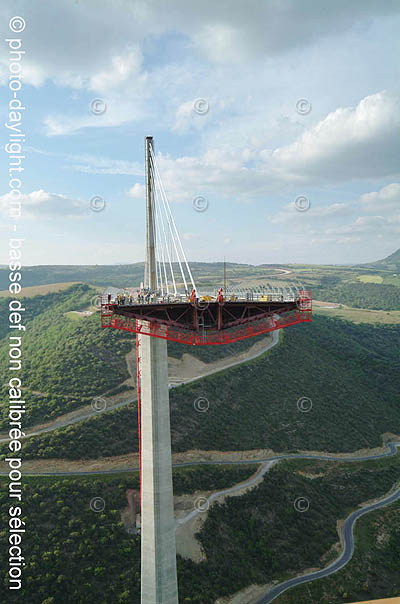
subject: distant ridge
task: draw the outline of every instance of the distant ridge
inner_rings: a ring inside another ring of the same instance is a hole
[[[381,260],[376,261],[374,264],[400,264],[400,248],[393,253],[385,258]]]
[[[368,267],[375,268],[384,268],[387,270],[392,270],[396,272],[400,272],[400,248],[395,251],[395,252],[388,256],[384,258],[371,263],[366,263],[358,266]]]

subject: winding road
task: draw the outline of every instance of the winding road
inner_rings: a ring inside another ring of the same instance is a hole
[[[297,459],[310,459],[343,462],[357,462],[383,458],[397,454],[400,442],[388,442],[386,452],[367,456],[351,456],[347,457],[331,455],[303,454],[297,454],[277,455],[267,458],[231,461],[232,460],[196,461],[175,463],[172,467],[183,467],[205,465],[239,465],[262,464],[260,471],[252,475],[248,480],[224,490],[215,492],[208,497],[206,506],[194,510],[176,522],[177,529],[209,508],[210,504],[221,495],[229,495],[246,488],[253,486],[259,482],[274,463],[280,460]],[[400,498],[400,488],[376,502],[365,506],[352,512],[346,519],[341,529],[341,535],[343,544],[343,550],[336,559],[323,569],[289,579],[272,587],[256,601],[256,604],[268,604],[285,591],[298,585],[329,576],[343,568],[352,558],[354,551],[354,525],[359,518],[371,511],[387,506]],[[260,356],[277,344],[279,340],[279,331],[272,332],[272,340],[266,346],[244,359],[237,360],[182,382],[182,384],[187,384],[251,360]],[[138,466],[122,469],[78,471],[28,472],[27,476],[74,476],[112,474],[126,473],[138,471]],[[50,425],[26,434],[26,438],[55,430],[84,420],[94,416],[98,416],[100,412],[92,410],[68,419],[55,421]],[[136,397],[109,406],[106,411],[117,409],[136,401]],[[0,442],[8,442],[10,438],[1,438]],[[0,472],[0,475],[7,475],[7,472]],[[171,386],[176,387],[181,384]]]
[[[123,407],[137,401],[137,396],[133,397],[108,406],[102,411],[92,409],[68,418],[55,420],[48,425],[46,425],[39,429],[27,432],[23,438],[27,438],[56,430],[85,420],[103,413]],[[272,339],[266,345],[256,352],[248,355],[245,359],[239,359],[220,367],[209,370],[202,374],[182,381],[181,383],[172,385],[169,387],[174,388],[194,382],[203,378],[244,363],[253,360],[266,352],[279,343],[279,331],[271,331]],[[10,437],[1,437],[0,443],[4,443],[9,441]]]
[[[396,455],[400,442],[390,442],[386,444],[387,450],[383,453],[364,456],[351,456],[347,457],[331,455],[298,454],[276,455],[272,457],[248,460],[226,461],[227,460],[182,462],[173,464],[173,467],[183,467],[205,465],[239,465],[262,464],[261,470],[245,481],[223,490],[215,492],[208,498],[206,505],[195,509],[184,517],[176,522],[177,529],[208,509],[211,503],[221,495],[229,495],[246,488],[253,486],[262,479],[264,475],[274,463],[280,460],[295,459],[310,459],[342,462],[356,462],[372,460]],[[344,546],[339,556],[324,569],[289,579],[269,589],[262,597],[257,600],[255,604],[268,604],[285,591],[295,586],[328,576],[335,573],[344,567],[352,558],[354,551],[354,536],[353,531],[355,523],[360,517],[371,511],[387,506],[400,498],[400,486],[392,493],[374,503],[368,504],[363,507],[352,512],[346,519],[341,529],[341,534]],[[56,472],[48,472],[26,473],[31,476],[44,475],[59,476],[117,474],[138,471],[138,467],[107,470]],[[7,472],[1,472],[0,475],[7,475]]]

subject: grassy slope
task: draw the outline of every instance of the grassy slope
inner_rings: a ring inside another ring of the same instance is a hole
[[[75,396],[93,396],[119,384],[129,376],[124,361],[123,356],[132,348],[132,342],[125,333],[100,329],[98,312],[80,321],[72,321],[64,314],[71,310],[75,310],[89,306],[95,291],[86,285],[77,285],[64,292],[34,298],[25,301],[29,326],[23,338],[23,366],[19,374],[26,388],[46,393],[63,394]],[[7,364],[6,351],[9,343],[3,338],[0,344],[0,375],[3,383],[7,374]],[[105,373],[104,367],[109,368]]]
[[[100,326],[100,313],[83,318],[72,311],[88,308],[96,295],[95,289],[84,284],[75,284],[61,291],[21,299],[24,310],[24,323],[27,328],[23,338],[23,368],[20,374],[23,382],[27,413],[25,419],[25,427],[50,419],[88,403],[92,397],[118,387],[120,383],[129,377],[124,356],[135,344],[135,336],[122,331],[102,330]],[[223,347],[191,347],[169,342],[169,355],[180,359],[186,351],[206,362],[240,353],[252,346],[259,337]],[[8,323],[6,318],[9,299],[0,298],[1,333],[0,352],[0,383],[7,382],[7,342]],[[7,408],[0,405],[0,430],[5,428]],[[6,394],[5,388],[2,393],[5,400]],[[43,396],[31,392],[41,392]]]
[[[316,317],[312,324],[286,329],[282,343],[260,358],[189,385],[176,388],[170,392],[173,450],[180,451],[197,448],[204,449],[237,450],[271,448],[277,451],[309,450],[348,451],[381,445],[381,434],[387,432],[400,433],[400,410],[398,404],[398,384],[400,327],[356,325],[338,320]],[[26,456],[85,458],[122,454],[137,449],[137,409],[133,405],[42,436],[29,439],[24,446]],[[301,413],[296,404],[302,396],[312,400],[312,410]],[[194,403],[201,396],[209,401],[209,410],[202,413],[196,411]]]

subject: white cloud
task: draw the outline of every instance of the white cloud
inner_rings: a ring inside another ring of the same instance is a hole
[[[400,172],[397,159],[400,155],[400,98],[385,91],[364,97],[355,108],[340,108],[329,114],[314,126],[307,130],[292,144],[269,151],[257,148],[226,145],[223,141],[198,156],[185,156],[174,159],[158,153],[158,161],[164,184],[172,200],[181,201],[192,199],[195,195],[211,193],[238,201],[247,201],[290,187],[296,182],[304,188],[328,181],[336,183],[357,178],[368,180],[374,177],[390,176],[394,172]],[[324,208],[315,207],[312,212],[313,218],[322,217],[327,213],[338,215],[348,212],[348,207],[341,201]],[[186,102],[180,116],[189,116],[190,104]],[[290,208],[286,208],[279,219],[283,221],[290,213]],[[381,193],[381,199],[394,194],[393,190]]]
[[[248,241],[249,258],[273,249],[286,237],[279,254],[283,256],[293,239],[294,260],[299,249],[306,249],[310,241],[362,241],[365,251],[375,239],[374,227],[384,232],[386,244],[395,239],[399,221],[396,211],[400,122],[399,99],[390,91],[398,89],[393,69],[398,43],[393,34],[398,29],[400,6],[397,0],[361,0],[318,3],[313,0],[284,0],[252,3],[204,0],[200,3],[127,0],[104,3],[97,0],[59,0],[32,10],[29,0],[19,0],[19,5],[29,17],[23,39],[27,53],[24,58],[24,85],[47,86],[41,91],[24,90],[33,107],[41,106],[45,116],[45,132],[51,136],[76,135],[67,148],[82,151],[82,155],[60,155],[57,190],[63,190],[62,178],[70,177],[65,169],[90,174],[132,174],[130,196],[144,198],[142,166],[125,160],[84,155],[84,149],[92,153],[98,136],[108,153],[129,158],[132,149],[127,137],[136,142],[150,127],[169,155],[158,155],[160,169],[170,200],[191,202],[196,195],[205,195],[211,204],[206,218],[227,208],[224,220],[232,238],[229,255],[242,246],[242,233],[250,211],[236,202],[255,202],[253,225],[263,213],[262,205],[286,197],[286,207],[272,215],[265,239]],[[27,200],[26,209],[51,213],[65,209],[78,215],[81,201],[42,191],[40,203]],[[356,179],[369,181],[366,195],[351,204],[348,200],[359,195],[360,182],[347,186],[344,195],[336,184]],[[291,201],[300,193],[310,197],[311,205],[309,212],[296,212]],[[108,108],[103,115],[91,115],[88,106],[91,98],[102,97]],[[312,100],[312,112],[306,116],[298,116],[295,103],[300,97]],[[205,97],[211,108],[202,116],[193,112],[193,101]],[[193,237],[193,248],[214,249],[207,233],[199,240]],[[330,184],[330,203],[324,206],[314,191],[323,191],[326,183]],[[7,77],[7,48],[0,49],[0,74]],[[118,145],[114,144],[115,127],[126,125]],[[50,148],[61,148],[65,141],[46,141]],[[0,7],[0,13],[7,22],[11,8]],[[81,129],[102,129],[87,136]],[[327,234],[327,230],[342,228],[349,231]],[[44,186],[29,181],[27,190]],[[372,214],[373,222],[357,220]],[[192,237],[190,221],[184,228]],[[395,183],[379,190],[384,182]],[[35,140],[37,129],[29,139]]]
[[[194,99],[180,104],[176,112],[175,123],[172,129],[178,132],[183,133],[194,127],[194,128],[199,129],[205,126],[207,122],[207,114],[209,111],[209,102],[205,99]],[[199,104],[200,110],[200,114],[195,112],[196,102]]]
[[[349,30],[353,27],[368,23],[373,19],[396,14],[400,10],[397,0],[367,0],[348,2],[317,3],[313,0],[303,0],[300,7],[297,0],[247,3],[243,0],[234,2],[207,0],[197,3],[178,0],[143,2],[132,2],[128,0],[114,0],[112,4],[95,0],[77,1],[59,0],[55,3],[45,3],[42,10],[32,10],[30,0],[18,2],[19,10],[29,18],[29,25],[24,32],[24,39],[28,48],[26,81],[36,86],[41,85],[48,79],[79,88],[97,85],[106,88],[115,86],[126,73],[126,58],[119,64],[118,57],[127,57],[130,48],[135,48],[148,38],[164,35],[172,31],[186,37],[192,48],[212,63],[246,62],[250,58],[275,55],[308,46],[318,40]],[[12,14],[11,9],[3,4],[0,10],[2,21],[6,23]],[[7,64],[5,44],[0,59],[2,63]],[[112,75],[112,66],[115,61],[117,74]],[[104,65],[111,66],[104,71]],[[138,62],[134,59],[135,69]]]
[[[128,194],[128,196],[137,199],[141,199],[142,201],[145,197],[145,189],[144,185],[139,183],[135,183],[135,185],[129,189]]]
[[[369,211],[378,212],[387,211],[389,212],[394,211],[400,213],[400,183],[393,183],[384,187],[378,191],[367,193],[361,196],[359,202],[363,211]]]
[[[86,173],[95,174],[126,175],[133,175],[138,176],[143,174],[144,169],[139,163],[122,160],[92,156],[90,155],[81,155],[79,156],[71,156],[66,158],[68,163],[67,167],[75,171]]]
[[[38,190],[27,194],[23,194],[20,200],[22,205],[22,218],[46,217],[55,218],[69,216],[81,216],[89,213],[89,202],[76,199],[60,194],[50,193],[43,190]],[[9,202],[11,199],[10,194],[6,194],[0,197],[0,206],[3,213],[6,214]]]
[[[201,235],[198,233],[185,232],[183,235],[183,239],[187,241],[188,241],[201,238]]]
[[[286,179],[297,181],[328,180],[333,181],[361,178],[378,178],[388,176],[399,172],[400,138],[400,98],[396,95],[384,91],[364,97],[356,107],[339,108],[303,134],[292,144],[275,150],[272,154],[264,153],[265,164],[271,166],[275,173]]]
[[[119,56],[115,56],[112,58],[111,65],[108,71],[104,70],[94,74],[90,79],[90,89],[101,92],[113,89],[119,86],[131,77],[137,76],[140,72],[142,57],[140,49],[137,47],[129,51],[128,51],[126,55]]]

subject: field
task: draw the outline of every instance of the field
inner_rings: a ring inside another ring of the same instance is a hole
[[[344,320],[351,321],[356,324],[364,323],[369,324],[379,324],[396,325],[400,324],[400,311],[392,311],[374,310],[353,308],[340,305],[332,308],[320,307],[316,305],[313,305],[313,314],[329,317],[336,317]]]
[[[358,278],[361,282],[366,283],[383,283],[383,277],[379,275],[359,275]]]
[[[68,289],[73,286],[80,282],[67,282],[65,283],[54,283],[42,285],[37,285],[29,287],[23,287],[22,292],[15,297],[33,298],[31,297],[62,291]],[[11,295],[8,290],[2,290],[0,293],[0,297],[7,298]]]

